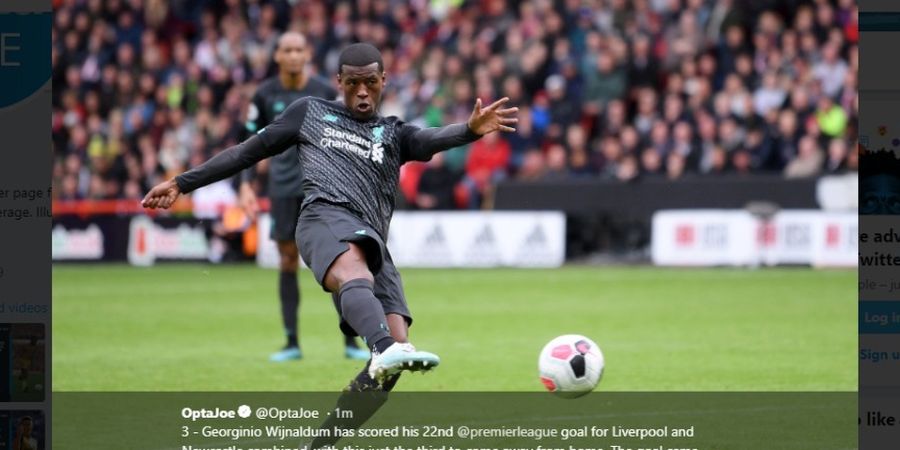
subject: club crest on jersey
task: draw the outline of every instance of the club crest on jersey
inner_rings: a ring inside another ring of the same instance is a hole
[[[376,143],[381,143],[383,138],[384,126],[378,126],[372,130],[373,134],[373,138]]]

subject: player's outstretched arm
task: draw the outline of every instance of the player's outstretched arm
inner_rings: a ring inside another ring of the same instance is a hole
[[[504,104],[508,102],[510,98],[505,97],[484,108],[479,98],[476,102],[472,113],[466,123],[452,124],[444,127],[420,129],[409,125],[405,126],[406,132],[402,133],[402,143],[401,150],[404,154],[404,160],[427,161],[436,153],[467,144],[476,140],[482,136],[496,131],[511,132],[515,131],[517,107],[503,108]]]
[[[145,196],[142,205],[147,208],[169,208],[182,193],[188,193],[194,190],[233,175],[241,170],[270,155],[271,149],[257,136],[252,136],[251,138],[216,155],[204,163],[174,178],[157,185]]]

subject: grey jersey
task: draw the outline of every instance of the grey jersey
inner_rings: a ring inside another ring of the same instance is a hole
[[[285,88],[278,77],[270,78],[262,82],[253,97],[248,113],[246,127],[249,132],[255,133],[267,126],[291,104],[298,99],[309,96],[332,100],[337,97],[337,90],[329,85],[328,81],[320,77],[313,76],[308,79],[306,85],[301,89],[297,90]],[[272,157],[270,161],[268,190],[269,196],[278,197],[300,196],[302,189],[302,169],[295,155],[286,152]],[[244,179],[251,177],[253,173],[249,170],[244,172]]]
[[[376,116],[367,120],[354,118],[343,103],[308,97],[296,101],[270,125],[258,132],[257,136],[225,151],[198,167],[177,177],[176,181],[182,192],[187,192],[222,178],[263,158],[292,149],[304,172],[303,186],[304,206],[317,201],[330,203],[345,208],[355,214],[386,238],[394,206],[400,166],[410,160],[427,161],[435,153],[472,142],[478,138],[465,124],[455,124],[444,127],[423,129],[406,123],[395,117]]]

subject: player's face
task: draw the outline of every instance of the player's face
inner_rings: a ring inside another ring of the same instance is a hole
[[[385,83],[385,73],[379,72],[377,62],[366,66],[352,66],[344,65],[338,75],[338,81],[344,96],[345,105],[355,117],[366,119],[373,117],[376,113]]]
[[[300,34],[288,34],[281,38],[275,53],[275,60],[281,70],[293,75],[301,74],[308,60],[308,51],[305,40]]]

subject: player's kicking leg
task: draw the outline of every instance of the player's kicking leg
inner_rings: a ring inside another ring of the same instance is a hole
[[[364,341],[372,350],[373,355],[368,370],[369,376],[379,383],[403,371],[425,371],[433,369],[441,362],[435,354],[416,350],[410,343],[406,342],[405,329],[406,324],[404,320],[400,320],[404,327],[402,341],[395,339],[381,303],[374,294],[374,278],[368,267],[363,249],[355,243],[349,243],[349,250],[339,255],[328,270],[324,278],[325,287],[330,291],[339,293],[342,317],[351,328],[362,337]]]

